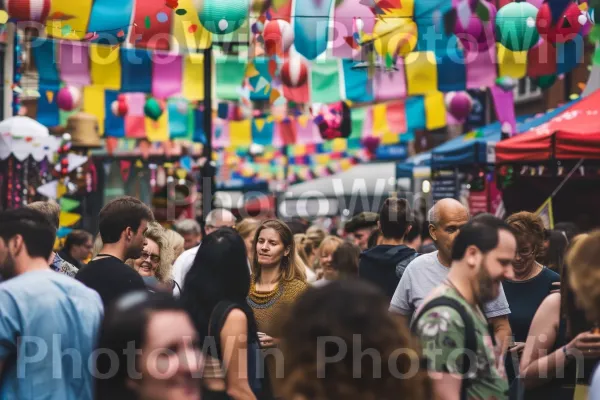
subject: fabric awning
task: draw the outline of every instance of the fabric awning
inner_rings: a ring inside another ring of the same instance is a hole
[[[600,159],[600,90],[575,103],[549,121],[532,129],[527,132],[496,144],[496,159],[498,163],[544,161],[553,157],[561,160],[585,158],[590,159]]]

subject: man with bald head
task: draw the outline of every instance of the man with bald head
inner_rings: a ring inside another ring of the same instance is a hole
[[[430,209],[428,214],[430,234],[436,245],[438,251],[419,256],[408,265],[397,287],[391,302],[390,311],[410,320],[415,312],[434,289],[446,280],[452,260],[452,249],[454,241],[462,226],[469,222],[470,217],[468,211],[461,203],[454,199],[448,198],[439,201]],[[496,337],[505,349],[509,341],[505,340],[511,333],[508,318],[510,311],[503,288],[501,288],[499,297],[483,306],[487,319],[494,328]]]
[[[173,280],[180,286],[175,288],[174,292],[175,296],[179,294],[179,288],[183,288],[185,277],[187,273],[190,269],[193,263],[201,243],[200,244],[185,251],[178,257],[173,266]],[[205,234],[207,235],[221,228],[226,227],[234,228],[236,223],[236,218],[229,210],[221,208],[217,208],[208,213],[205,220]]]

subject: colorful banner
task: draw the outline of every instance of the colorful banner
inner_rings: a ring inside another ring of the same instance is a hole
[[[168,6],[165,0],[144,0],[135,2],[134,18],[133,21],[135,29],[133,29],[130,35],[130,42],[137,47],[158,50],[169,50],[171,39],[171,30],[173,9]]]
[[[60,19],[48,20],[46,27],[46,33],[51,37],[72,40],[83,40],[88,31],[88,25],[92,8],[92,0],[51,0],[50,15],[68,15],[72,17],[67,20]]]
[[[91,44],[89,49],[90,59],[90,72],[92,84],[101,86],[110,90],[121,90],[121,64],[120,55],[121,55],[119,47],[95,44]]]
[[[60,77],[62,81],[69,85],[80,87],[86,86],[91,84],[89,64],[89,50],[87,44],[76,42],[61,41],[59,44],[58,63],[60,72]]]
[[[95,42],[104,42],[113,43],[119,40],[124,41],[128,35],[131,21],[131,17],[133,10],[134,0],[94,0],[89,21],[88,31],[97,33],[98,37],[92,40]]]
[[[154,97],[162,99],[181,94],[182,90],[183,61],[182,56],[174,54],[162,53],[155,52],[152,56],[152,93]],[[198,80],[203,81],[202,76]]]

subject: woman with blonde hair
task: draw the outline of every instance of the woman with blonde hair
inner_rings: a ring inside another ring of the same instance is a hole
[[[165,230],[165,234],[167,238],[167,241],[173,250],[173,262],[182,254],[185,249],[184,247],[185,241],[183,236],[177,232],[171,229]]]
[[[333,254],[338,247],[343,243],[342,239],[336,236],[326,236],[322,241],[317,251],[317,273],[321,278],[316,282],[324,281],[318,284],[319,286],[327,282],[331,277],[326,275],[326,271],[329,271],[331,267],[331,263]]]
[[[260,224],[259,220],[252,218],[243,218],[235,227],[235,229],[244,241],[247,253],[248,260],[252,260],[254,251],[253,246],[254,237],[257,230]]]
[[[145,233],[146,242],[140,257],[134,260],[130,259],[126,263],[131,266],[144,278],[155,278],[160,286],[172,287],[173,283],[172,274],[172,265],[174,261],[173,253],[173,248],[169,242],[164,228],[156,223],[150,223]],[[147,280],[152,282],[152,279]]]
[[[256,232],[253,244],[254,252],[252,260],[252,279],[247,303],[253,308],[262,347],[274,347],[278,341],[272,337],[274,321],[280,316],[282,310],[294,302],[296,298],[307,286],[304,265],[297,254],[292,233],[288,226],[280,220],[271,219],[261,223]]]

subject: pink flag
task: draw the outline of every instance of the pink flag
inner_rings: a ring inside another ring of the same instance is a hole
[[[152,92],[153,96],[161,99],[180,94],[182,90],[183,59],[181,55],[165,53],[154,52],[152,58],[153,71],[152,72]]]
[[[382,101],[405,98],[406,94],[406,88],[404,66],[403,60],[399,58],[396,64],[397,72],[396,70],[386,71],[382,69],[378,69],[374,76],[374,87],[375,99],[378,101]]]
[[[491,92],[494,103],[496,115],[498,120],[501,124],[503,132],[507,133],[510,137],[517,133],[516,126],[516,122],[514,102],[514,94],[512,90],[506,91],[497,86],[491,86]]]
[[[146,95],[143,93],[129,93],[125,95],[129,109],[129,110],[125,117],[125,133],[127,138],[146,138],[144,107],[146,99]]]
[[[496,60],[496,48],[494,46],[489,49],[480,53],[474,52],[468,53],[466,56],[466,61],[467,89],[478,89],[484,87],[490,87],[494,85],[497,77]]]
[[[213,145],[216,148],[225,148],[229,146],[230,142],[229,121],[216,118],[214,122],[212,135]]]
[[[367,6],[370,2],[363,0],[345,0],[342,4],[335,9],[333,17],[334,25],[334,29],[333,56],[341,58],[353,58],[353,49],[350,44],[354,39],[353,35],[354,33],[355,19],[360,18],[363,24],[363,31],[367,33],[371,33],[375,22],[375,18],[371,9]],[[376,4],[373,0],[371,4]]]
[[[86,86],[91,84],[89,69],[89,56],[87,43],[82,43],[71,41],[61,41],[59,45],[59,55],[58,68],[60,72],[60,76],[61,80],[70,85],[79,87]]]

